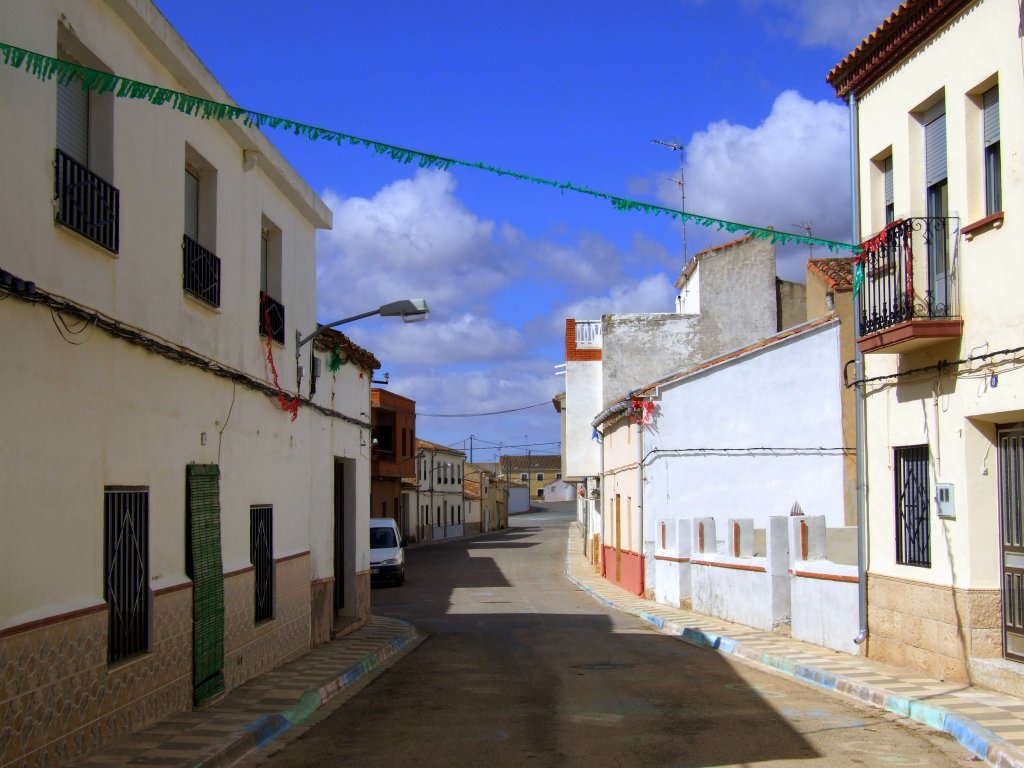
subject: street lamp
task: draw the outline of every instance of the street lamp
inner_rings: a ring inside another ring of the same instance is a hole
[[[387,317],[401,317],[403,322],[408,323],[426,320],[429,314],[429,310],[425,299],[406,299],[385,304],[375,309],[319,326],[309,335],[302,337],[300,331],[296,328],[296,350],[295,354],[297,370],[297,380],[301,380],[300,350],[307,343],[326,330],[351,322],[376,315]]]

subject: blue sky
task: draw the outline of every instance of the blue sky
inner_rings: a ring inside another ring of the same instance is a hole
[[[806,224],[815,237],[849,241],[848,113],[824,81],[827,72],[895,7],[895,0],[684,0],[636,3],[535,0],[499,4],[465,0],[375,3],[244,0],[156,0],[157,6],[239,105],[375,140],[679,208],[679,153],[653,143],[654,138],[686,145],[686,209],[694,213],[799,233]],[[427,298],[432,318],[415,326],[375,317],[342,329],[381,360],[392,390],[417,401],[419,436],[442,444],[466,446],[472,434],[476,461],[493,461],[497,453],[558,453],[559,419],[549,401],[564,387],[553,366],[564,361],[564,319],[599,319],[603,313],[672,311],[682,259],[681,227],[663,217],[617,212],[605,201],[474,170],[424,171],[355,147],[313,142],[268,129],[267,135],[335,212],[334,228],[318,241],[318,319],[326,323],[406,296]],[[780,275],[802,280],[807,248],[780,249]],[[735,236],[687,226],[688,254]],[[544,406],[493,416],[454,418],[440,415],[514,410],[539,403]]]

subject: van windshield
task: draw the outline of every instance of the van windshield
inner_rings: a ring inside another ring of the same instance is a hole
[[[396,536],[393,529],[389,528],[370,528],[370,545],[371,549],[386,548],[393,548],[397,546]]]

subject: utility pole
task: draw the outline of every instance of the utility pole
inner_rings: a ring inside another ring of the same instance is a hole
[[[683,144],[676,142],[672,142],[654,139],[652,142],[679,152],[680,160],[680,178],[677,180],[669,179],[680,187],[681,200],[681,206],[680,210],[685,212],[685,148]],[[687,250],[687,239],[686,220],[684,216],[682,220],[682,260],[684,267],[688,259]]]

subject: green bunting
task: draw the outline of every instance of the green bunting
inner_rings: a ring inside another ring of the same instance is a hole
[[[664,215],[675,220],[734,233],[740,232],[781,245],[800,244],[821,246],[834,253],[845,251],[859,252],[859,246],[720,219],[620,197],[567,182],[561,182],[528,175],[478,162],[471,162],[392,145],[298,122],[210,100],[89,68],[0,42],[0,56],[6,65],[29,73],[44,81],[55,80],[65,85],[77,79],[83,88],[100,93],[113,93],[119,98],[143,100],[158,106],[167,105],[182,113],[202,119],[241,121],[247,126],[289,131],[308,140],[360,146],[403,164],[415,163],[421,168],[447,171],[456,166],[474,169],[590,196],[608,201],[617,211],[628,212],[635,211],[654,216]]]

